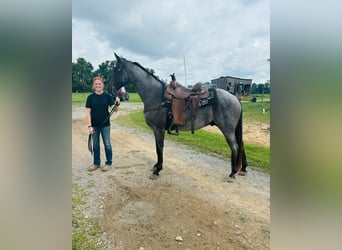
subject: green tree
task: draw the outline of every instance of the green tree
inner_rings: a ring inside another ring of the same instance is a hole
[[[86,61],[84,58],[78,58],[76,63],[72,63],[72,92],[90,92],[92,88],[92,77],[99,76],[104,79],[105,85],[105,89],[107,89],[113,76],[113,70],[116,65],[116,60],[111,61],[107,60],[99,65],[95,71],[92,70],[94,69],[91,63]],[[133,83],[130,83],[125,86],[127,92],[135,92],[135,88]],[[145,69],[158,79],[160,79],[159,76],[154,75],[155,71],[152,69],[147,68]],[[168,81],[164,80],[165,84]]]
[[[105,62],[101,63],[98,67],[98,69],[94,72],[94,76],[99,76],[104,80],[105,84],[108,84],[111,79],[113,74],[113,70],[116,64],[116,61],[112,61],[106,60]]]
[[[257,87],[258,88],[256,83],[252,83],[251,88],[251,94],[255,94],[258,93]]]
[[[92,75],[93,68],[92,63],[88,62],[83,58],[78,58],[76,63],[72,63],[72,92],[87,92],[91,91],[91,84],[93,73]]]
[[[260,84],[262,83],[258,84],[257,91],[259,94],[264,94],[264,84]]]
[[[94,71],[93,76],[99,76],[103,78],[105,83],[105,89],[109,92],[111,92],[111,85],[112,83],[110,82],[113,77],[113,72],[114,68],[116,65],[116,60],[111,61],[107,60],[105,62],[101,63],[98,67],[98,69]],[[134,85],[132,84],[127,84],[125,87],[126,91],[130,92],[134,92]]]
[[[264,85],[265,91],[264,89],[264,93],[269,94],[270,94],[270,82],[266,82]]]

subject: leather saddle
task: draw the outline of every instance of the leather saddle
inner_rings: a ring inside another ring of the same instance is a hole
[[[208,89],[204,87],[202,83],[198,83],[194,85],[191,89],[185,87],[176,82],[174,75],[171,75],[172,79],[169,85],[167,85],[164,95],[164,98],[171,103],[172,120],[169,127],[168,132],[170,133],[171,126],[172,127],[180,125],[181,126],[186,124],[186,118],[185,113],[186,109],[190,109],[191,119],[191,127],[192,135],[194,132],[194,123],[197,111],[199,107],[204,105],[208,103],[208,99],[210,96]]]

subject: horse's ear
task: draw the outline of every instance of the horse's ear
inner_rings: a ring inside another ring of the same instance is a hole
[[[118,62],[121,60],[121,56],[120,58],[115,52],[114,54]]]

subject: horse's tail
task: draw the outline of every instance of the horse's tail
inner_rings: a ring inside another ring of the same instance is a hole
[[[237,171],[240,172],[242,165],[242,160],[244,149],[244,145],[242,135],[243,135],[242,120],[242,108],[241,106],[241,111],[240,116],[235,132],[236,139],[238,144],[238,158]]]

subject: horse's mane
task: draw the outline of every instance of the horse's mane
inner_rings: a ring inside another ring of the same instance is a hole
[[[145,69],[147,68],[145,68],[137,62],[132,62],[133,64],[139,67],[143,70],[148,74],[154,78],[154,79],[158,81],[164,86],[165,86],[165,82],[162,81],[150,72]]]

